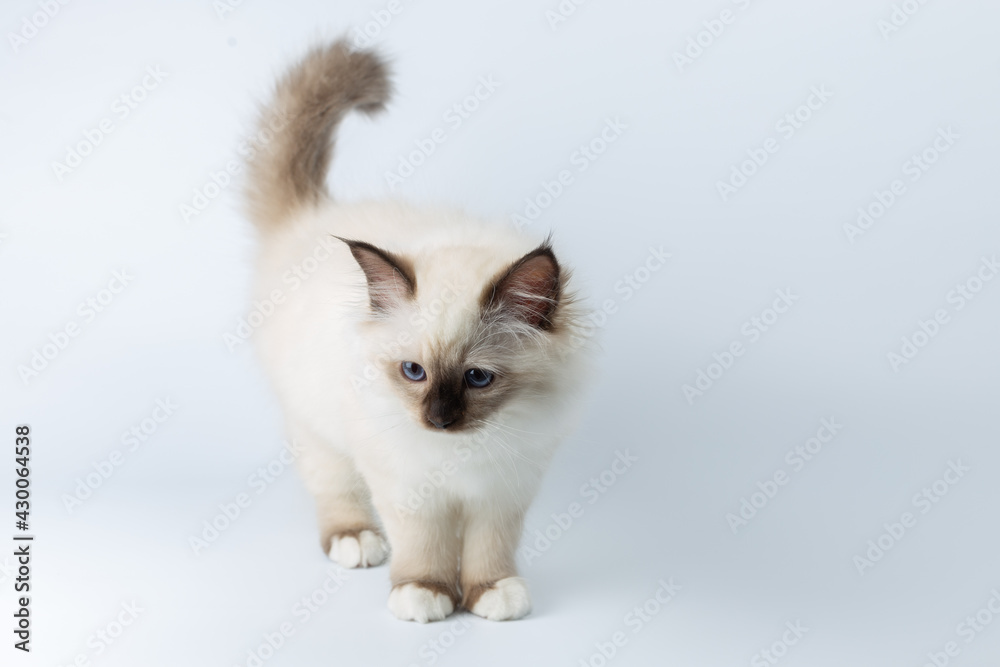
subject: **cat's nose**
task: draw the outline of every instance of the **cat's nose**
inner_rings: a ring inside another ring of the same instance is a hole
[[[451,424],[456,420],[442,417],[429,417],[428,419],[433,426],[440,429],[445,429]]]
[[[430,424],[439,429],[446,429],[450,425],[456,422],[460,416],[460,412],[443,400],[435,398],[431,401],[425,414],[425,417]]]

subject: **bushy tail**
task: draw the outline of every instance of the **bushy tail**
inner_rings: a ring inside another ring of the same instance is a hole
[[[264,109],[259,124],[257,150],[248,165],[248,196],[251,217],[260,228],[274,227],[297,209],[317,203],[326,196],[325,180],[333,152],[333,133],[343,117],[353,108],[371,115],[383,109],[391,94],[388,67],[382,59],[372,52],[353,50],[344,40],[312,50],[279,81],[271,104]]]

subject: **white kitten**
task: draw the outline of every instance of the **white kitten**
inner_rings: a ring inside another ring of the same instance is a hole
[[[548,242],[524,237],[509,226],[488,224],[455,211],[418,209],[397,203],[344,204],[331,201],[325,187],[335,127],[351,108],[371,113],[382,109],[390,94],[387,68],[377,56],[337,43],[311,52],[279,82],[272,105],[265,110],[260,127],[276,133],[249,165],[249,209],[262,238],[256,291],[261,299],[283,284],[292,286],[256,335],[259,350],[282,403],[290,436],[304,448],[299,469],[316,501],[324,551],[345,568],[380,565],[392,550],[390,609],[398,618],[423,622],[442,619],[460,606],[493,621],[520,618],[531,609],[525,581],[517,576],[515,554],[525,515],[556,445],[570,425],[583,372],[581,341],[572,335],[579,317],[569,289],[569,274],[558,263]]]

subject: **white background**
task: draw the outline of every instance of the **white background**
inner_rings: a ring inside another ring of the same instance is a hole
[[[220,18],[210,2],[70,2],[15,51],[9,39],[39,7],[22,0],[3,3],[0,113],[0,296],[2,308],[2,540],[13,534],[13,425],[33,427],[33,651],[30,657],[11,649],[12,557],[1,558],[2,664],[68,665],[81,654],[94,665],[246,665],[262,636],[291,621],[295,632],[264,665],[430,665],[430,639],[449,645],[434,665],[601,665],[595,645],[622,631],[628,639],[608,665],[770,665],[757,654],[781,639],[788,621],[809,629],[778,663],[790,667],[922,665],[953,640],[960,651],[948,664],[973,667],[1000,663],[1000,618],[966,642],[957,627],[1000,590],[996,427],[1000,280],[989,281],[960,311],[948,295],[1000,249],[997,217],[1000,7],[987,1],[928,2],[887,37],[878,27],[894,13],[889,0],[659,2],[592,0],[553,28],[545,15],[558,1],[404,2],[373,42],[394,60],[397,94],[388,112],[373,121],[351,117],[342,128],[330,187],[344,200],[378,195],[455,203],[505,224],[565,168],[575,179],[531,226],[555,232],[556,247],[594,306],[613,298],[617,310],[600,330],[601,371],[580,430],[561,448],[528,519],[526,545],[574,501],[585,513],[523,571],[534,593],[534,613],[520,622],[497,624],[460,614],[469,625],[400,623],[386,610],[387,568],[350,572],[340,589],[304,624],[291,608],[322,585],[331,566],[319,549],[310,498],[291,469],[258,495],[247,479],[283,446],[281,417],[248,343],[230,351],[222,340],[248,312],[253,239],[234,182],[189,222],[179,212],[236,153],[275,77],[311,44],[368,22],[386,2],[245,2]],[[390,193],[385,177],[484,76],[502,84],[406,182]],[[716,184],[772,136],[781,147],[725,202]],[[897,178],[907,187],[885,214],[851,244],[844,229]],[[240,492],[253,502],[200,556],[188,544]],[[726,518],[779,470],[790,479],[735,535]],[[615,117],[628,128],[586,171],[578,172],[571,156]],[[60,180],[52,167],[106,117],[115,127],[80,165]],[[81,505],[69,512],[63,498],[116,449],[125,460]],[[746,351],[693,403],[682,392],[735,340]],[[71,321],[82,328],[39,374],[23,381],[18,369]],[[620,449],[639,461],[591,505],[580,488],[611,464]],[[950,318],[910,361],[894,370],[888,360],[940,308]],[[120,441],[167,397],[180,407],[135,452]],[[855,560],[907,511],[917,522],[862,574]],[[682,590],[637,632],[624,618],[671,578]],[[814,436],[824,417],[844,426],[799,472],[785,454]],[[733,19],[693,62],[679,68],[674,56],[726,8]],[[614,285],[645,263],[651,245],[673,255],[629,300]],[[135,277],[91,323],[77,311],[122,268]],[[780,288],[798,299],[755,343],[740,329],[770,306]],[[932,144],[940,127],[959,137],[916,182],[903,164]],[[134,600],[144,611],[100,656],[92,636]],[[168,74],[125,119],[111,109],[153,66]],[[942,477],[951,460],[970,470],[923,514],[912,498]],[[833,94],[790,138],[775,125],[806,101],[815,85]]]

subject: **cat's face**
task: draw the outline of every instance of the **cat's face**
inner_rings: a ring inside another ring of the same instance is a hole
[[[516,400],[529,400],[541,391],[557,371],[546,343],[561,333],[559,313],[562,291],[560,267],[547,243],[485,277],[471,268],[453,281],[441,279],[441,267],[415,265],[410,260],[361,242],[348,241],[349,248],[366,275],[372,320],[369,324],[371,335],[379,340],[373,360],[411,417],[419,425],[433,431],[456,433],[491,425],[498,412]],[[444,256],[434,261],[462,266],[461,260]]]

